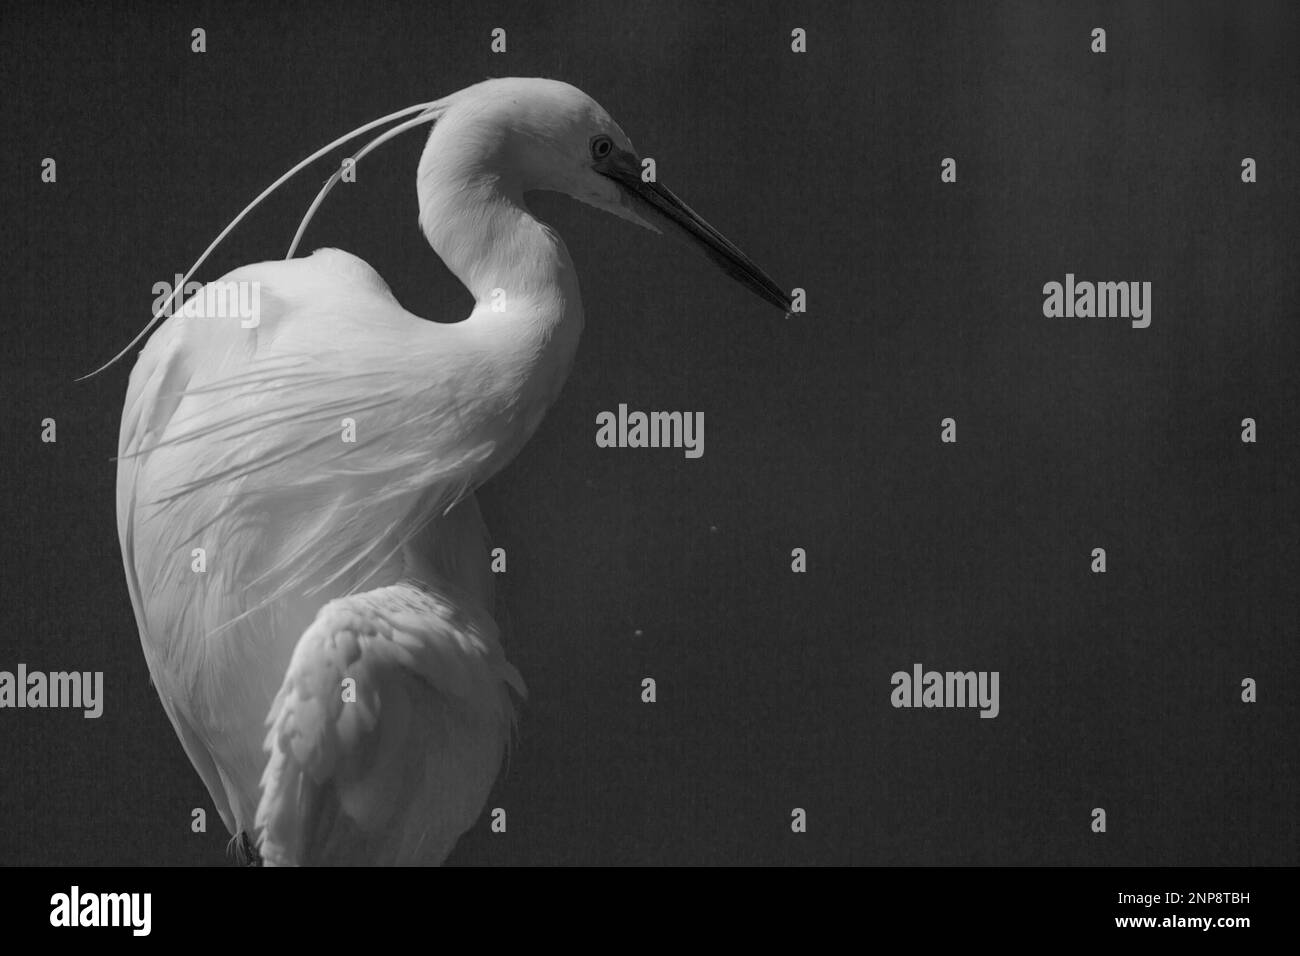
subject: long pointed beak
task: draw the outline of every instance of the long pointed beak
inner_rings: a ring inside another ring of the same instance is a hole
[[[656,225],[670,225],[698,247],[726,273],[768,302],[789,314],[792,304],[790,298],[777,284],[738,248],[666,187],[656,182],[642,181],[640,162],[633,153],[616,149],[605,159],[594,162],[594,170],[616,182],[635,211]]]

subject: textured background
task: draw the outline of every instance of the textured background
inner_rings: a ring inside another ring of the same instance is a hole
[[[494,837],[482,819],[453,855],[453,863],[698,863],[1297,864],[1297,778],[1297,215],[1300,9],[1294,4],[699,4],[324,4],[126,4],[7,10],[0,30],[4,175],[2,407],[5,552],[0,562],[0,668],[104,670],[107,702],[99,721],[65,711],[0,711],[0,863],[224,863],[225,833],[190,834],[190,808],[211,806],[148,682],[117,552],[113,456],[128,366],[72,384],[128,341],[149,313],[153,284],[185,268],[249,198],[309,151],[366,120],[495,75],[543,75],[578,84],[611,111],[667,183],[785,284],[809,289],[810,313],[786,321],[691,252],[561,197],[538,196],[533,208],[566,238],[582,282],[588,324],[572,378],[535,440],[481,495],[487,521],[510,560],[498,597],[510,655],[532,688],[517,747],[489,805],[508,808],[509,834]],[[412,133],[361,163],[358,183],[336,190],[308,233],[306,248],[335,244],[368,259],[412,311],[446,322],[471,304],[417,233],[413,175],[423,136]],[[889,675],[913,664],[1001,672],[1001,714],[891,709]],[[706,454],[595,448],[594,416],[618,406],[704,411]],[[1083,279],[1152,281],[1153,323],[1042,317],[1042,285],[1069,272]],[[327,169],[325,162],[259,209],[199,275],[280,255]],[[1259,680],[1259,704],[1239,702],[1241,677]],[[41,157],[58,159],[58,185],[40,183]],[[42,417],[58,419],[58,444],[39,443]],[[1259,444],[1240,443],[1240,419],[1259,421]],[[788,51],[792,27],[808,29],[808,54]],[[1108,550],[1108,574],[1088,572],[1092,547]],[[943,417],[958,419],[958,445],[938,441]],[[508,29],[509,53],[488,52],[494,26]],[[658,680],[659,703],[639,703],[642,677]],[[1259,183],[1240,183],[1241,157],[1258,160]],[[1092,27],[1107,28],[1109,53],[1089,52]],[[809,550],[808,574],[789,572],[794,546]],[[207,29],[207,54],[188,52],[192,27]],[[809,810],[808,833],[789,832],[794,806]],[[939,182],[945,156],[958,159],[958,184]],[[1108,810],[1107,834],[1089,832],[1094,806]]]

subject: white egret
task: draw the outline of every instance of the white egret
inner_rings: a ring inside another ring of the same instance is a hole
[[[492,584],[485,528],[472,492],[520,451],[556,397],[571,365],[584,319],[576,276],[565,244],[524,205],[528,190],[556,190],[641,225],[682,230],[725,270],[784,311],[790,300],[750,260],[658,182],[642,182],[642,164],[625,134],[591,98],[568,84],[542,79],[495,79],[366,125],[306,159],[244,210],[217,242],[274,188],[316,158],[363,132],[400,119],[357,155],[421,123],[434,123],[418,169],[419,224],[429,243],[476,300],[470,317],[452,325],[427,322],[403,308],[369,264],[339,249],[241,267],[218,281],[258,292],[258,322],[177,312],[146,343],[131,374],[120,434],[116,507],[124,565],[146,660],[165,710],[230,832],[269,864],[440,863],[481,812],[504,755],[523,681],[503,655],[491,613]]]

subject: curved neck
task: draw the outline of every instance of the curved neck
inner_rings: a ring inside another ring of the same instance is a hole
[[[431,246],[474,297],[476,305],[468,319],[458,325],[464,342],[473,343],[483,362],[512,396],[512,404],[523,407],[530,432],[559,391],[571,367],[583,321],[578,284],[569,252],[558,235],[532,215],[523,201],[524,186],[499,141],[483,131],[472,114],[462,117],[453,109],[436,124],[421,158],[417,180],[421,228]]]
[[[475,114],[464,115],[454,108],[435,124],[420,159],[417,183],[421,228],[428,242],[480,304],[490,304],[503,293],[508,307],[511,300],[539,301],[560,296],[554,304],[562,307],[577,302],[577,286],[569,253],[560,237],[532,216],[523,199],[525,185],[513,168],[504,135],[486,128]]]

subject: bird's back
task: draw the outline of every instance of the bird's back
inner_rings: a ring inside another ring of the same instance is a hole
[[[253,831],[265,764],[266,723],[298,644],[331,600],[408,581],[439,596],[424,611],[435,618],[444,604],[468,612],[489,673],[518,681],[500,655],[490,615],[490,578],[484,529],[470,492],[497,450],[488,422],[497,411],[491,397],[473,401],[472,362],[461,361],[455,336],[445,336],[445,361],[430,363],[431,328],[401,308],[369,265],[345,253],[327,249],[305,259],[251,265],[224,276],[259,304],[255,323],[247,316],[173,316],[149,339],[131,375],[120,436],[117,493],[119,533],[128,583],[150,672],[172,723],[231,832]],[[484,781],[477,767],[442,825],[454,838],[473,822],[496,766]],[[434,833],[427,852],[446,853]]]

